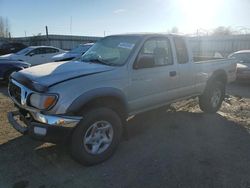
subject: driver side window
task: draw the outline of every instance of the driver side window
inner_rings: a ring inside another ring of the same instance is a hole
[[[43,48],[37,48],[31,51],[27,54],[25,55],[30,55],[34,56],[35,55],[42,54],[43,50],[40,50]]]
[[[35,55],[35,51],[37,49],[32,50],[25,55],[26,56],[31,56]]]
[[[136,68],[150,68],[160,66],[172,65],[173,63],[171,48],[169,40],[166,38],[153,38],[148,40],[144,43],[144,44],[138,57],[137,62],[139,67]]]

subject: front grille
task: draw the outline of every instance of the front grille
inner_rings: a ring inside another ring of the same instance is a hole
[[[13,82],[10,81],[9,86],[9,92],[10,96],[16,100],[20,105],[21,103],[21,88],[13,83]]]

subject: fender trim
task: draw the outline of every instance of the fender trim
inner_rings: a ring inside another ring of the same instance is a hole
[[[94,99],[101,97],[114,97],[120,99],[124,106],[126,110],[128,109],[127,106],[126,98],[124,94],[121,90],[115,88],[107,87],[103,87],[105,88],[100,88],[94,89],[83,94],[76,98],[67,109],[66,114],[73,114],[81,110],[81,109],[85,104]]]

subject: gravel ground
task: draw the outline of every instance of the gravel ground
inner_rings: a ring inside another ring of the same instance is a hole
[[[250,187],[250,136],[248,127],[250,127],[250,85],[234,84],[229,86],[227,97],[220,111],[216,114],[205,114],[200,111],[197,105],[197,99],[174,103],[170,109],[163,108],[138,115],[128,122],[129,141],[123,141],[114,156],[109,160],[99,165],[88,167],[82,166],[71,159],[67,145],[53,145],[32,140],[26,136],[22,136],[10,127],[6,119],[6,112],[12,109],[12,105],[7,97],[6,88],[0,88],[0,183],[0,187],[6,188],[10,187],[17,188],[34,187],[43,188],[82,187],[188,187],[230,187],[245,188]]]

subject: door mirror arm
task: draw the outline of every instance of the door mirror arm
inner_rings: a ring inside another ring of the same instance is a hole
[[[144,55],[140,55],[137,59],[133,67],[135,69],[150,68],[154,67],[154,56],[151,54],[146,54]]]

